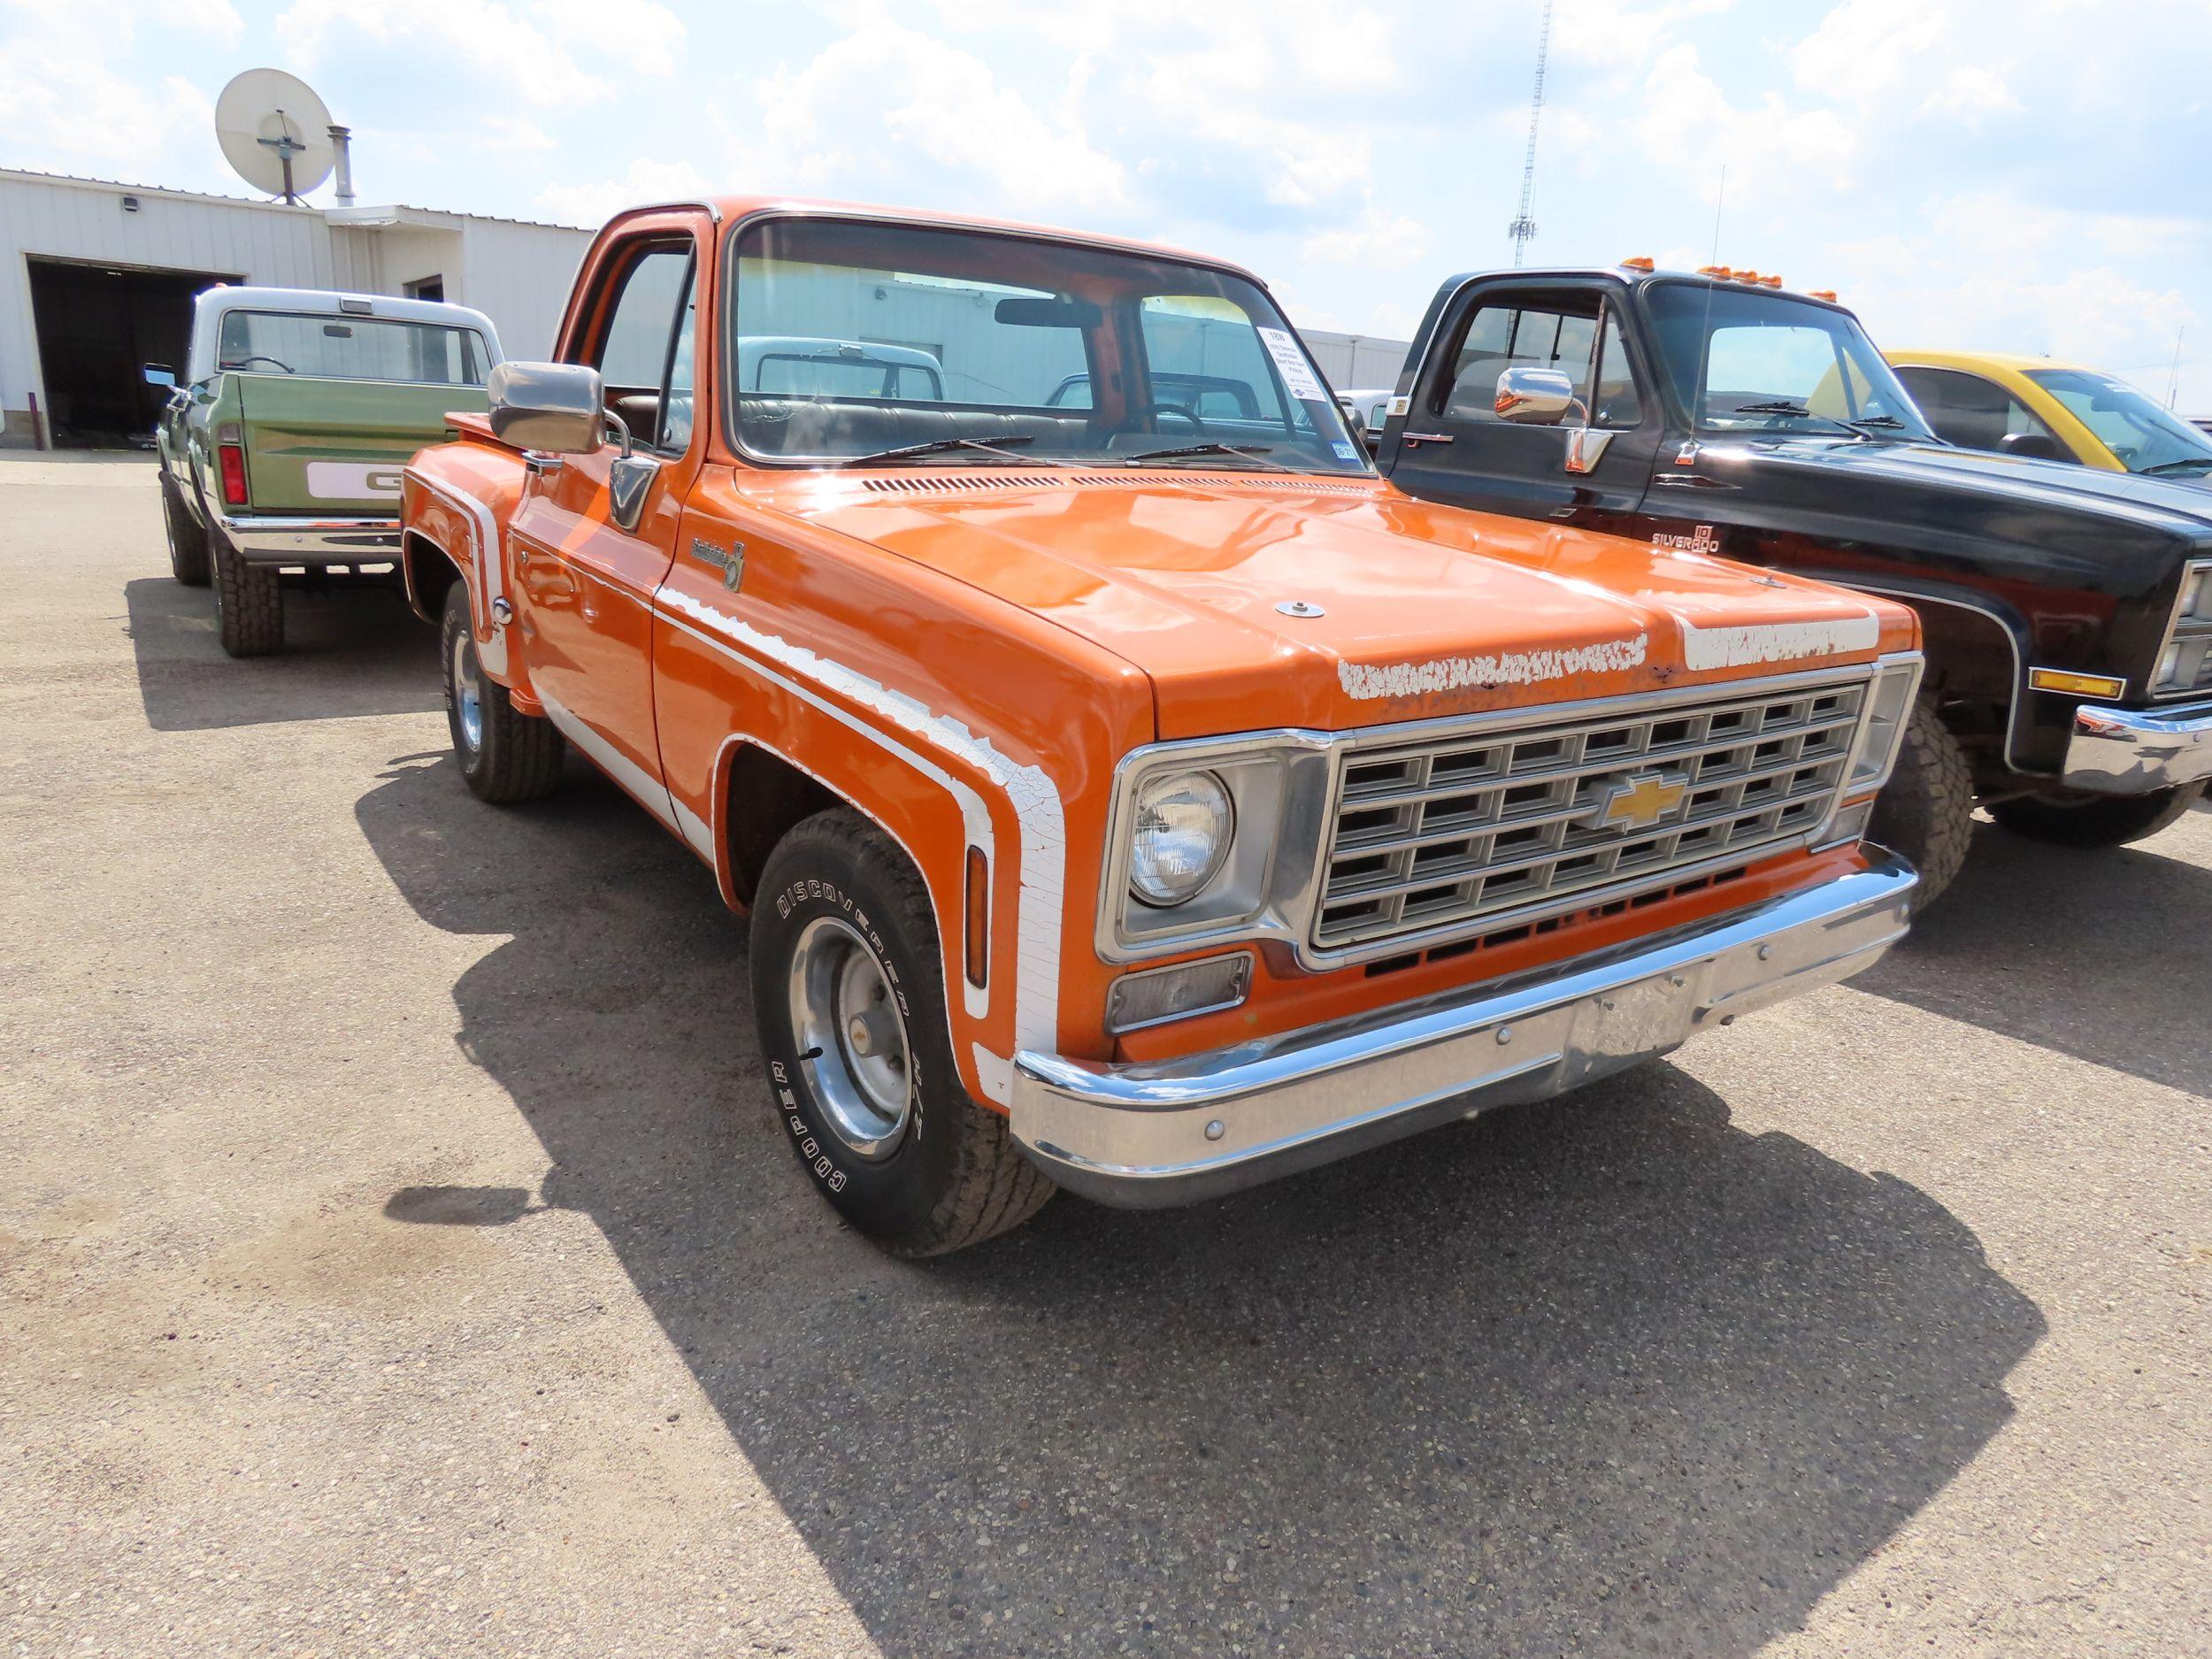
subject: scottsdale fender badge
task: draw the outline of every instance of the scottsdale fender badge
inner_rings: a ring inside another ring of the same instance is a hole
[[[724,588],[734,592],[739,588],[743,575],[744,550],[742,543],[733,542],[730,549],[726,551],[703,538],[694,538],[689,549],[691,556],[703,564],[720,572]]]

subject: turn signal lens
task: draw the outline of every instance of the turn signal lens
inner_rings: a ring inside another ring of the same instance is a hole
[[[2116,677],[2080,673],[2037,667],[2030,672],[2031,686],[2039,690],[2070,693],[2093,697],[2111,698],[2121,696],[2125,688],[2125,681]]]
[[[1162,908],[1179,904],[1197,895],[1218,872],[1227,855],[1233,829],[1233,810],[1225,785],[1210,772],[1165,773],[1143,784],[1137,795],[1130,882],[1133,893],[1141,902]]]
[[[1236,1006],[1245,1001],[1249,990],[1252,959],[1248,953],[1127,974],[1116,980],[1110,990],[1106,1022],[1109,1030],[1117,1034],[1171,1020]]]
[[[964,944],[966,978],[974,987],[983,989],[987,981],[989,891],[987,859],[980,848],[971,845],[967,849],[965,867]]]
[[[219,463],[222,495],[226,505],[235,507],[246,505],[249,501],[243,450],[242,446],[233,442],[219,444]]]

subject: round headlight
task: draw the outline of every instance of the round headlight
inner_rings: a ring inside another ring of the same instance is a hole
[[[1228,792],[1219,779],[1210,772],[1166,773],[1144,782],[1137,793],[1130,883],[1133,895],[1147,904],[1163,908],[1184,902],[1202,891],[1218,872],[1226,856],[1233,831],[1233,812]]]

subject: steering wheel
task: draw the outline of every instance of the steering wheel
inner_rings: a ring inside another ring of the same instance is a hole
[[[1195,434],[1203,434],[1207,429],[1204,424],[1192,410],[1186,406],[1160,402],[1151,402],[1138,406],[1129,411],[1107,432],[1106,436],[1110,438],[1131,433],[1148,417],[1171,415],[1188,422]]]
[[[234,369],[243,368],[246,365],[257,361],[273,365],[288,374],[297,373],[293,367],[279,359],[264,354],[252,354],[242,358],[229,360],[223,366]]]

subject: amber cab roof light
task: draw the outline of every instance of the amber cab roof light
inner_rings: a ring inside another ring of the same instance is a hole
[[[1837,292],[1832,289],[1819,289],[1816,290],[1808,290],[1808,296],[1832,303],[1837,302]]]
[[[1654,258],[1650,256],[1634,256],[1620,260],[1621,268],[1651,272],[1655,268]]]

